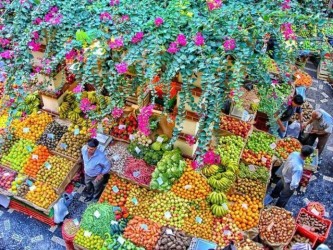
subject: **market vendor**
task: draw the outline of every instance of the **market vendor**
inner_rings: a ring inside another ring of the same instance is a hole
[[[302,147],[301,152],[294,152],[289,155],[287,159],[279,169],[277,175],[282,176],[278,182],[270,195],[266,195],[264,202],[265,205],[272,203],[273,199],[277,199],[276,206],[281,207],[285,207],[285,206],[297,187],[298,187],[303,174],[303,169],[305,162],[306,158],[310,156],[314,151],[313,147],[309,146],[310,145],[306,145]]]
[[[103,152],[98,148],[99,142],[97,139],[92,138],[88,140],[87,145],[83,146],[81,151],[82,153],[82,157],[84,166],[85,180],[85,184],[87,187],[92,185],[93,189],[91,193],[86,199],[85,201],[89,201],[93,199],[96,199],[101,192],[103,187],[103,183],[105,179],[105,175],[110,172],[111,164]]]
[[[305,128],[305,132],[303,133],[307,134],[304,139],[303,142],[304,145],[310,145],[312,146],[315,142],[318,137],[318,141],[317,146],[319,156],[322,156],[321,155],[330,136],[332,132],[333,124],[333,117],[325,111],[322,109],[317,109],[312,112],[312,114],[311,119],[306,123],[302,127]]]
[[[302,126],[302,122],[303,118],[302,115],[302,111],[301,107],[304,102],[304,100],[302,96],[297,94],[293,98],[290,104],[282,108],[282,114],[279,112],[276,113],[277,120],[276,120],[278,127],[278,128],[277,132],[280,138],[284,138],[286,134],[288,126],[289,121],[295,113],[296,113],[298,117],[297,118],[300,122]],[[272,130],[269,132],[273,134],[273,131]]]

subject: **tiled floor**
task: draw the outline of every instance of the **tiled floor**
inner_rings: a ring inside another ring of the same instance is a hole
[[[61,227],[51,228],[45,224],[15,211],[5,209],[0,206],[0,250],[22,250],[26,249],[37,250],[61,250],[65,249],[64,242],[61,237]],[[318,201],[324,204],[327,212],[327,216],[333,221],[333,201],[332,197],[333,183],[333,137],[332,135],[323,154],[324,159],[323,164],[319,170],[315,175],[316,177],[310,183],[304,193],[292,197],[286,208],[291,211],[296,215],[300,209],[305,206],[308,201]],[[322,108],[333,115],[333,91],[328,84],[315,80],[314,84],[307,92],[308,101],[312,103],[314,107]],[[81,215],[87,205],[81,202],[81,194],[77,193],[75,197],[76,202],[72,203],[69,209],[70,211],[69,217],[80,219]],[[314,77],[316,77],[315,66],[310,63],[307,66],[307,71]],[[333,248],[333,231],[331,231],[330,236],[326,243]],[[82,188],[75,191],[82,191]]]

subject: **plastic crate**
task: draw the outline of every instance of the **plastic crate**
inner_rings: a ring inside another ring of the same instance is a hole
[[[318,237],[318,242],[321,243],[325,242],[329,235],[330,230],[332,225],[332,221],[322,218],[311,213],[304,208],[302,208],[299,213],[296,220],[296,223],[302,233],[305,233],[312,234]],[[314,232],[311,232],[308,228],[307,226],[302,225],[298,223],[298,220],[301,214],[305,214],[304,213],[315,218],[319,221],[327,225],[327,230],[325,234],[324,235],[320,235]]]
[[[13,200],[11,200],[9,206],[10,208],[27,215],[27,216],[31,216],[36,219],[50,226],[53,226],[57,224],[55,223],[54,222],[53,217],[51,218],[42,213],[39,212],[17,201]]]

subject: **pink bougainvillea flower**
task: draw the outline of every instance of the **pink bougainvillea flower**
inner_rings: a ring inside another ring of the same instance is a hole
[[[110,6],[114,6],[119,4],[120,2],[120,0],[110,0]]]
[[[112,117],[115,119],[116,119],[120,118],[123,114],[123,112],[124,112],[122,108],[114,107],[111,113]]]
[[[154,21],[154,22],[157,27],[161,26],[164,22],[163,18],[159,17],[156,17]]]
[[[124,44],[123,43],[123,38],[119,37],[121,38],[115,38],[117,39],[112,38],[109,43],[109,47],[112,49],[118,49],[122,48]]]
[[[191,165],[192,169],[196,170],[197,169],[198,169],[200,165],[199,164],[196,160],[195,160],[191,162]]]
[[[33,31],[32,34],[32,38],[36,40],[39,39],[39,35],[38,31]]]
[[[138,130],[142,133],[147,136],[151,133],[149,124],[149,120],[153,113],[153,107],[154,107],[153,103],[142,108],[139,115],[138,116]]]
[[[272,85],[274,86],[278,85],[278,81],[274,79],[272,81]]]
[[[67,53],[65,55],[66,60],[73,60],[77,55],[77,54],[76,50],[73,49],[71,50]]]
[[[290,0],[284,0],[284,1],[281,5],[282,10],[287,10],[291,8],[290,4]]]
[[[177,46],[177,42],[172,42],[167,50],[170,54],[176,54],[178,51],[179,50]]]
[[[222,7],[222,1],[220,0],[207,0],[207,4],[209,11],[214,11],[212,10],[218,9]]]
[[[92,107],[91,103],[88,98],[83,98],[80,103],[80,108],[82,112],[86,113],[90,110],[91,110],[93,106]]]
[[[40,51],[41,45],[41,44],[34,41],[30,41],[28,44],[28,47],[33,51]]]
[[[281,30],[283,35],[286,41],[287,40],[292,39],[292,40],[296,39],[296,37],[292,29],[292,27],[291,23],[285,23],[281,25]]]
[[[176,41],[178,45],[182,46],[186,46],[187,42],[186,37],[184,34],[179,34],[177,37]]]
[[[129,21],[129,16],[127,15],[122,15],[121,17],[121,21],[124,22]]]
[[[138,32],[132,37],[131,42],[135,44],[138,43],[143,40],[144,36],[144,33],[142,32]]]
[[[56,25],[60,24],[63,16],[59,13],[59,11],[58,7],[54,6],[55,7],[50,8],[49,12],[44,16],[44,21],[52,25]]]
[[[192,135],[186,135],[186,136],[185,140],[186,138],[186,143],[190,146],[194,145],[196,142],[196,138]]]
[[[4,59],[12,59],[14,55],[13,51],[7,50],[4,51],[0,53],[0,57]]]
[[[128,68],[128,66],[126,62],[123,62],[116,64],[115,67],[117,71],[117,73],[121,75],[121,74],[125,74],[127,72]]]
[[[38,17],[39,18],[36,18],[33,22],[34,25],[37,25],[41,24],[43,20],[42,19]]]
[[[212,150],[208,150],[210,151],[207,151],[203,157],[203,163],[209,165],[216,164],[220,164],[221,160],[220,156],[217,154],[215,154]]]
[[[35,68],[34,66],[34,72],[37,73],[41,72],[42,68],[40,66],[36,66]]]
[[[4,38],[0,38],[0,44],[2,48],[4,48],[9,45],[11,41],[8,39]]]
[[[226,52],[227,51],[234,50],[236,46],[236,41],[233,39],[227,39],[223,44],[223,46]]]
[[[73,89],[73,93],[77,94],[82,92],[84,88],[83,87],[83,86],[79,84]]]
[[[100,20],[103,21],[107,21],[112,20],[112,16],[107,12],[102,12],[100,15]]]
[[[198,46],[203,46],[205,42],[204,38],[200,32],[198,32],[194,38],[195,45]]]

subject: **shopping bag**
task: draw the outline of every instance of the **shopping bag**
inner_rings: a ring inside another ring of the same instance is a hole
[[[301,131],[301,124],[297,121],[295,121],[289,125],[287,129],[286,136],[289,137],[287,136],[291,137],[298,138]]]
[[[54,222],[57,224],[63,222],[65,218],[68,214],[69,213],[68,208],[68,207],[73,200],[75,193],[76,192],[72,192],[71,194],[64,193],[58,202],[53,206],[54,210]]]

